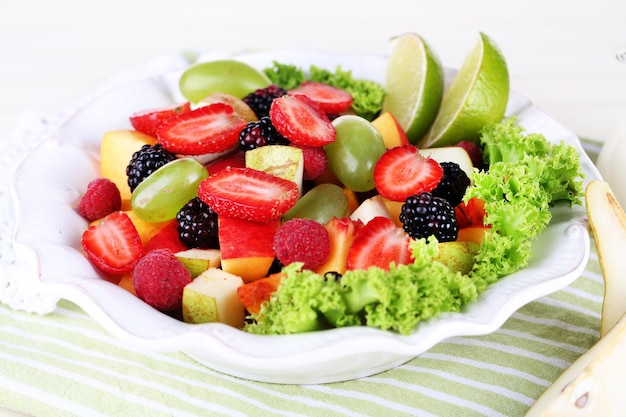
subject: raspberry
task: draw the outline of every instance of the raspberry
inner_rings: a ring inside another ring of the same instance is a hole
[[[77,210],[84,218],[91,222],[95,220],[100,219],[113,212],[121,209],[121,197],[120,192],[116,185],[108,179],[104,178],[97,178],[89,183],[85,193],[81,198]]]
[[[265,88],[258,89],[244,97],[242,100],[252,109],[259,119],[269,115],[269,110],[273,100],[286,94],[286,90],[276,85],[271,85]]]
[[[286,222],[280,226],[275,235],[273,244],[276,257],[284,266],[294,262],[303,262],[303,269],[312,269],[322,264],[328,257],[330,253],[330,242],[328,233],[324,226],[314,220],[306,219],[296,218]]]
[[[451,162],[442,162],[440,164],[443,169],[443,176],[440,181],[432,192],[433,196],[446,199],[450,204],[453,207],[457,206],[463,199],[466,189],[470,184],[470,180],[466,173],[460,167],[457,163]]]
[[[434,196],[428,192],[424,192],[418,195],[410,196],[402,206],[400,216],[400,220],[403,224],[403,228],[413,239],[427,238],[434,235],[439,242],[456,241],[458,234],[458,226],[454,209],[447,200]]]
[[[191,274],[176,257],[173,251],[169,249],[156,249],[149,252],[142,258],[138,262],[133,272],[134,289],[138,297],[151,306],[165,313],[174,313],[182,308],[182,298],[183,288],[192,281]]]
[[[301,149],[303,153],[304,165],[304,171],[303,178],[306,180],[313,180],[321,176],[326,170],[328,163],[327,155],[322,147],[314,147],[302,145],[292,145]]]
[[[290,142],[286,139],[276,130],[268,116],[266,116],[257,121],[249,122],[239,135],[239,148],[243,151],[252,150],[262,146],[273,145],[286,145]]]
[[[218,223],[217,214],[212,211],[209,206],[197,197],[195,197],[186,204],[177,214],[179,240],[191,248],[219,248],[218,231]]]
[[[159,144],[151,145],[147,144],[142,146],[140,150],[134,153],[130,162],[126,169],[126,173],[128,177],[128,184],[132,192],[145,178],[162,166],[176,158],[176,155],[166,150]]]

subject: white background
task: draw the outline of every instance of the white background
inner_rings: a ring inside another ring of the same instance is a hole
[[[163,55],[188,50],[217,50],[230,52],[297,47],[307,47],[340,52],[387,53],[391,36],[411,31],[421,34],[436,51],[445,66],[458,67],[475,42],[478,31],[483,31],[497,42],[508,61],[513,89],[529,98],[542,109],[582,137],[606,140],[621,130],[626,118],[626,64],[616,60],[616,54],[626,48],[626,2],[622,0],[527,0],[518,2],[489,0],[374,1],[366,0],[319,0],[312,2],[281,0],[210,1],[122,0],[93,1],[51,0],[0,0],[0,138],[13,129],[20,114],[27,109],[51,112],[73,103],[104,83],[116,72],[134,67]]]

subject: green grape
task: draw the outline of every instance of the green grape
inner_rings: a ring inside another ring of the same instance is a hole
[[[338,179],[347,187],[356,192],[365,192],[374,189],[373,172],[374,166],[386,149],[382,137],[375,127],[368,121],[361,117],[353,115],[345,115],[337,118],[333,121],[336,131],[336,138],[334,142],[324,147],[328,158],[329,167]]]
[[[234,60],[225,59],[195,64],[184,71],[179,80],[179,87],[181,92],[190,102],[197,103],[215,92],[225,93],[240,98],[257,89],[266,87],[270,85],[271,81],[263,72],[259,71],[247,64]]]
[[[198,187],[201,181],[208,177],[208,170],[194,158],[180,158],[172,161],[159,168],[141,182],[132,193],[131,200],[131,208],[139,218],[148,222],[161,222],[173,219],[182,207],[193,198],[197,196]]]
[[[295,218],[305,218],[314,220],[324,225],[334,217],[340,218],[346,216],[348,207],[348,200],[341,187],[334,184],[326,183],[316,186],[303,195],[289,211],[283,216],[283,220],[286,221]]]

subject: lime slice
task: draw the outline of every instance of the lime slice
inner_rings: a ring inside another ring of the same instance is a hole
[[[505,113],[509,95],[509,75],[506,62],[501,52],[495,43],[485,33],[480,33],[479,40],[462,65],[448,90],[444,95],[438,115],[428,133],[418,144],[422,148],[454,145],[462,140],[477,141],[481,129],[487,124],[500,121]]]
[[[444,78],[443,69],[439,59],[428,45],[419,35],[411,33],[392,38],[386,73],[385,96],[382,107],[382,112],[389,112],[394,115],[406,133],[410,142],[415,143],[424,136],[434,121],[441,103],[444,89]]]

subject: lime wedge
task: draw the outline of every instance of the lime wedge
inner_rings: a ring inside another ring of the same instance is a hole
[[[435,119],[439,109],[444,89],[444,76],[442,66],[437,56],[424,40],[418,34],[408,33],[392,38],[386,73],[385,89],[386,93],[382,107],[382,112],[389,112],[395,116],[401,126],[405,131],[410,142],[415,144],[428,130]]]
[[[427,135],[418,142],[418,146],[423,148],[430,147],[451,146],[462,140],[477,141],[481,129],[487,124],[500,121],[504,115],[509,97],[509,75],[506,62],[501,52],[495,43],[485,33],[480,33],[479,40],[465,60],[449,88],[444,95],[439,112]]]

